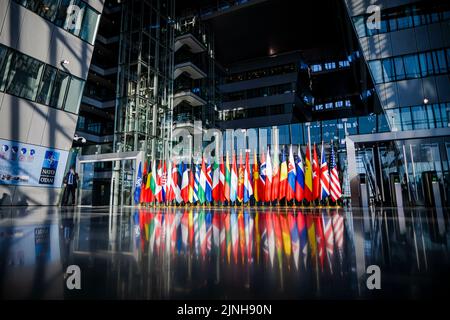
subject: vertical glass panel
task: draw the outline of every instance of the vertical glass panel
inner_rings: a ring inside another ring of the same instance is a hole
[[[83,20],[80,36],[83,40],[87,41],[92,44],[95,42],[95,39],[98,27],[100,15],[92,9],[88,7],[86,7]]]
[[[444,73],[448,71],[446,61],[445,55],[445,51],[444,50],[440,50],[438,51],[432,52],[433,55],[434,71],[437,74]]]
[[[450,119],[449,115],[450,113],[450,103],[444,104],[446,103],[442,103],[440,104],[441,108],[441,113],[442,117],[443,127],[450,127],[449,119]]]
[[[432,60],[431,53],[421,53],[419,56],[420,61],[421,75],[423,77],[433,74],[433,65]]]
[[[279,130],[279,144],[282,145],[286,145],[290,144],[290,138],[289,125],[278,126]]]
[[[386,118],[385,114],[379,114],[378,116],[377,114],[378,122],[378,132],[389,132],[390,130],[390,128]]]
[[[404,80],[405,78],[405,71],[403,63],[403,59],[400,57],[395,57],[394,60],[396,76],[396,80]]]
[[[369,61],[369,67],[370,69],[375,83],[378,84],[383,83],[383,76],[382,72],[381,63],[379,60]]]
[[[66,111],[74,113],[78,113],[79,106],[81,102],[82,95],[84,86],[84,81],[75,78],[71,78],[69,89],[67,93],[67,96],[64,109]]]
[[[428,123],[427,114],[424,106],[416,106],[411,108],[411,110],[413,118],[414,129],[428,129]]]
[[[409,107],[404,107],[406,108],[401,108],[400,113],[401,114],[402,130],[406,131],[408,130],[412,130],[413,128],[411,116],[411,111]]]
[[[291,143],[294,144],[302,144],[304,143],[303,138],[302,124],[292,124],[291,127]]]
[[[442,113],[441,114],[441,109],[440,104],[433,104],[433,106],[432,106],[435,118],[436,123],[436,127],[439,128],[446,127],[446,125],[444,125]]]
[[[7,93],[27,99],[34,100],[36,97],[38,86],[44,66],[44,64],[30,57],[19,53],[15,53],[12,59],[8,76],[5,87]]]
[[[358,123],[357,118],[349,118],[346,123],[346,131],[348,135],[354,135],[358,134]]]
[[[436,128],[435,118],[434,115],[432,106],[427,105],[426,108],[426,110],[428,118],[428,124],[430,128]]]
[[[57,14],[55,22],[56,24],[74,35],[79,36],[82,28],[83,18],[85,13],[86,5],[83,1],[77,0],[61,0],[61,5]]]
[[[327,121],[323,121],[322,124],[322,140],[326,142],[331,142],[331,140],[335,140],[338,139],[337,132],[337,124],[336,120],[331,120]]]
[[[27,3],[26,7],[39,15],[44,18],[53,21],[57,13],[60,0],[28,0]],[[24,2],[23,0],[22,3]]]
[[[400,116],[399,109],[389,109],[385,111],[386,113],[387,120],[389,124],[391,131],[400,131],[401,129],[401,120]]]
[[[420,76],[419,63],[417,55],[408,55],[410,56],[405,56],[403,57],[405,69],[405,72],[406,78],[417,78]]]
[[[64,104],[64,100],[68,85],[70,78],[70,76],[66,73],[62,72],[58,72],[54,83],[51,101],[50,102],[50,106],[55,108],[62,109],[62,108]]]
[[[394,81],[395,79],[394,67],[393,66],[392,59],[384,59],[383,61],[382,59],[383,73],[384,81],[387,82]]]
[[[46,66],[42,79],[40,83],[37,97],[36,101],[39,103],[43,104],[48,105],[50,104],[51,94],[52,94],[54,81],[56,77],[57,71],[58,70],[54,68],[49,66]]]
[[[321,141],[321,123],[319,122],[311,122],[310,127],[309,125],[311,143],[320,143]],[[307,141],[305,142],[308,142],[308,126],[305,126],[305,138]]]
[[[398,29],[404,29],[409,28],[413,26],[412,17],[408,14],[410,13],[406,13],[405,16],[401,17],[400,16],[397,20]]]
[[[0,46],[0,90],[4,90],[4,85],[9,68],[12,55],[11,51],[8,55],[8,51],[6,47],[2,46]]]

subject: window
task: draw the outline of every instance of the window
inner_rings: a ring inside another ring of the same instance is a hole
[[[71,78],[70,85],[67,94],[64,110],[70,112],[74,113],[78,113],[78,109],[81,102],[82,95],[84,86],[84,81],[75,78]]]
[[[92,44],[95,42],[95,38],[97,31],[100,18],[100,14],[81,0],[13,0],[17,3],[36,13],[40,16],[54,23],[58,26],[80,38]]]
[[[384,81],[387,82],[394,81],[395,79],[395,75],[392,60],[390,59],[385,59],[383,60],[382,61],[383,69],[383,73]]]
[[[400,109],[400,113],[402,125],[402,130],[406,131],[408,130],[412,130],[413,128],[413,126],[411,116],[411,112],[409,107],[404,108]]]
[[[322,65],[320,64],[315,64],[317,65],[313,65],[311,66],[312,72],[318,72],[322,71]]]
[[[70,77],[67,73],[58,70],[52,67],[47,66],[44,72],[42,80],[39,87],[38,94],[36,101],[39,103],[47,105],[55,108],[62,109],[66,92],[67,87]]]
[[[405,76],[410,79],[413,78],[418,78],[420,75],[419,63],[417,55],[408,55],[403,58],[405,69]]]
[[[440,50],[438,51],[432,52],[433,56],[434,72],[437,74],[448,72],[447,66],[446,63],[445,53],[444,50]]]
[[[400,57],[398,57],[394,59],[394,62],[396,74],[396,80],[404,80],[405,78],[405,72],[403,63],[403,59]]]
[[[35,99],[44,64],[28,56],[15,52],[11,52],[12,56],[9,70],[8,71],[8,77],[5,84],[5,91],[10,94],[27,99],[33,100]]]
[[[350,62],[347,60],[341,60],[343,61],[339,61],[339,67],[342,68],[348,67],[350,66]]]
[[[424,77],[428,76],[433,74],[433,66],[432,57],[431,53],[421,53],[419,56],[421,72],[421,76]]]
[[[379,60],[369,61],[369,67],[371,71],[375,84],[379,84],[383,82],[383,78],[381,66],[381,61]]]
[[[427,129],[429,128],[428,123],[427,113],[424,106],[416,106],[411,108],[412,115],[413,119],[414,129]],[[431,117],[431,121],[433,120]]]
[[[325,69],[327,70],[331,70],[336,69],[336,63],[334,62],[328,62],[330,63],[325,63]]]

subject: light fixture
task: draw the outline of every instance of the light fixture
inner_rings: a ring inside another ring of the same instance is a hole
[[[62,63],[60,64],[65,65],[69,65],[70,64],[69,60],[64,60],[60,62]]]
[[[425,103],[423,104],[428,104],[429,102],[430,101],[426,98],[424,98],[423,102]]]

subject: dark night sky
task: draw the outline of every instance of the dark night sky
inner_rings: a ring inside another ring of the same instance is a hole
[[[276,53],[280,53],[300,49],[321,49],[321,51],[342,51],[347,37],[342,27],[345,17],[339,0],[268,0],[257,4],[221,15],[212,19],[208,20],[214,30],[217,61],[225,65],[238,61],[269,55],[271,48]],[[187,7],[203,6],[214,1],[203,0],[199,1],[179,0],[177,4],[177,10],[181,11]]]

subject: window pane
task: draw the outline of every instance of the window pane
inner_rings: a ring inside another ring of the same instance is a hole
[[[21,1],[22,3],[20,4],[24,5],[24,2],[27,2],[26,7],[41,16],[49,20],[53,21],[56,15],[58,8],[59,2],[61,1],[57,0],[30,0],[26,1]]]
[[[383,73],[385,83],[386,82],[394,81],[395,79],[393,64],[391,59],[386,59],[382,61],[383,69]]]
[[[85,2],[78,0],[62,0],[55,22],[59,26],[73,34],[79,36],[81,29],[86,6]]]
[[[448,71],[446,63],[445,54],[444,50],[438,50],[440,51],[433,52],[433,58],[434,68],[434,72],[437,74],[444,73]]]
[[[51,97],[54,81],[58,70],[49,66],[46,66],[43,76],[42,80],[40,83],[37,98],[37,102],[42,104],[49,105]]]
[[[67,93],[67,96],[64,109],[66,111],[74,113],[78,113],[79,106],[81,102],[82,95],[84,86],[84,81],[75,78],[71,78],[69,89]]]
[[[441,105],[440,103],[441,109],[441,113],[442,117],[443,127],[450,127],[449,119],[450,107],[450,103],[444,104],[446,103],[442,103]]]
[[[292,124],[291,127],[291,140],[292,144],[302,144],[304,143],[303,138],[303,133],[301,124]]]
[[[40,80],[44,64],[32,58],[19,53],[14,53],[5,88],[6,92],[13,95],[32,100],[36,98],[38,88],[38,84]]]
[[[59,71],[57,75],[56,76],[55,82],[53,88],[52,97],[50,102],[50,106],[55,108],[62,109],[64,102],[64,100],[70,78],[70,76],[66,73]]]
[[[364,116],[359,118],[359,133],[362,134],[366,134],[375,133],[376,131],[376,115],[370,115],[368,116]]]
[[[383,78],[381,66],[381,62],[378,60],[374,60],[376,61],[370,61],[369,64],[370,69],[375,83],[378,84],[383,83]]]
[[[14,53],[13,51],[6,51],[3,60],[2,66],[0,70],[0,81],[1,83],[0,90],[4,92],[7,82],[8,75],[13,61]]]
[[[92,44],[95,42],[95,37],[97,32],[100,15],[89,7],[86,7],[83,20],[80,36],[83,40],[87,41]]]
[[[357,33],[359,38],[367,36],[366,35],[365,20],[364,16],[357,16],[359,17],[354,17],[353,20]]]
[[[434,115],[432,106],[426,106],[427,113],[428,119],[428,123],[430,128],[435,128],[436,126],[435,121],[435,117]]]
[[[420,74],[418,58],[416,55],[411,55],[407,56],[403,56],[405,71],[406,78],[418,78]]]
[[[413,117],[414,129],[428,129],[428,123],[427,114],[424,106],[416,106],[411,108],[412,115]]]
[[[378,120],[378,132],[389,132],[390,130],[390,128],[385,115],[383,114],[379,114],[378,116],[377,114]]]
[[[433,65],[431,57],[431,53],[423,53],[419,55],[421,72],[421,76],[423,77],[433,74]]]
[[[394,59],[395,68],[396,76],[396,80],[404,80],[405,78],[405,72],[403,63],[403,59],[400,57],[398,57]]]
[[[389,123],[392,132],[393,131],[397,131],[401,130],[401,120],[400,116],[399,109],[387,109],[386,112],[387,119]]]
[[[443,117],[441,111],[440,105],[438,104],[434,104],[433,107],[434,114],[436,122],[436,126],[437,128],[446,127],[443,122]]]
[[[401,109],[401,116],[402,126],[402,130],[406,131],[407,130],[412,130],[413,128],[411,116],[411,112],[409,107],[407,107]]]

